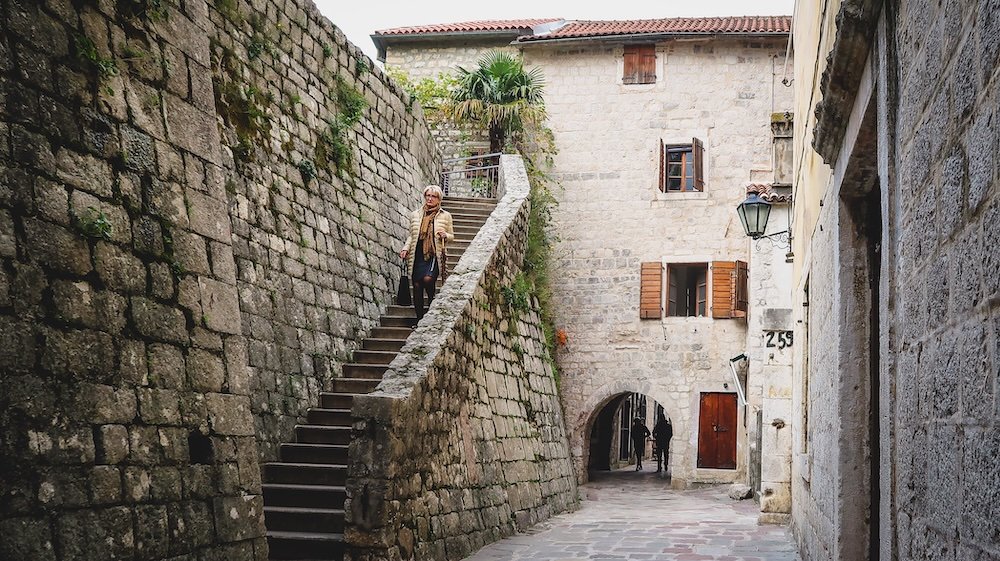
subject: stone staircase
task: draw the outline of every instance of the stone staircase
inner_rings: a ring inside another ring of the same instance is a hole
[[[353,354],[352,363],[343,365],[342,377],[334,379],[330,391],[321,394],[318,406],[308,410],[304,424],[296,425],[296,442],[282,444],[279,462],[265,463],[263,473],[264,514],[271,560],[341,560],[346,546],[343,539],[344,523],[345,484],[352,427],[351,408],[354,395],[372,392],[412,331],[416,319],[413,307],[389,306],[387,313],[380,318],[380,324]],[[448,266],[454,267],[494,208],[496,200],[447,197],[441,205],[453,215],[455,239],[447,248]]]

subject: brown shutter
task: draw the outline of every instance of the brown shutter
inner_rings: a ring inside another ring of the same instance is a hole
[[[624,61],[623,84],[634,84],[639,83],[640,55],[637,45],[626,45],[624,48]]]
[[[734,317],[746,317],[748,312],[748,264],[743,261],[735,261],[735,296]]]
[[[666,154],[665,145],[662,139],[660,139],[659,144],[659,184],[658,186],[660,191],[666,192]]]
[[[643,262],[641,266],[640,303],[640,319],[658,319],[662,317],[662,284],[663,270],[662,263],[658,262]]]
[[[735,287],[735,277],[736,263],[729,261],[716,261],[711,263],[711,282],[712,286],[711,305],[711,317],[721,319],[734,317]]]
[[[655,45],[642,46],[640,50],[640,83],[656,83],[656,60]]]
[[[704,163],[704,148],[702,142],[696,138],[692,138],[692,150],[694,162],[694,185],[696,190],[700,191],[704,191],[704,173],[703,169]]]

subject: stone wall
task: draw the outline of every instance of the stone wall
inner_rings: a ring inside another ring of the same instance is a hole
[[[892,100],[896,118],[896,152],[889,221],[891,225],[883,277],[888,279],[894,315],[882,319],[893,336],[889,345],[883,344],[882,357],[891,377],[885,389],[893,392],[891,441],[893,477],[882,483],[882,489],[893,489],[894,519],[882,536],[897,535],[894,550],[902,560],[951,555],[956,559],[979,559],[1000,555],[1000,524],[994,483],[1000,475],[1000,276],[997,272],[1000,241],[1000,184],[997,170],[1000,148],[1000,7],[994,2],[932,4],[910,1],[902,3],[894,29],[898,56],[900,98]]]
[[[421,185],[437,175],[435,147],[418,111],[410,113],[398,90],[309,5],[270,1],[90,2],[2,0],[0,24],[0,538],[0,558],[44,560],[107,559],[265,559],[259,465],[345,359],[354,339],[375,322],[399,270],[393,256],[403,237],[403,212],[417,201]],[[353,91],[365,98],[364,108],[344,134],[317,139],[331,128],[323,119],[344,113]],[[315,148],[339,138],[351,149],[351,165],[324,165]]]
[[[428,318],[411,336],[374,393],[356,398],[353,413],[356,419],[348,477],[347,528],[345,534],[350,547],[350,560],[407,559],[460,559],[486,544],[577,505],[576,486],[554,377],[541,329],[537,306],[517,283],[526,241],[529,204],[527,177],[519,157],[503,156],[501,180],[507,193],[456,267],[428,313]]]
[[[808,344],[796,375],[804,390],[803,433],[793,474],[794,522],[804,559],[856,559],[863,555],[883,559],[988,559],[1000,556],[995,484],[1000,472],[998,349],[1000,338],[1000,285],[996,274],[1000,211],[998,108],[1000,97],[1000,15],[996,3],[900,1],[872,20],[855,21],[875,3],[844,1],[847,17],[828,12],[838,23],[837,56],[867,56],[868,62],[851,69],[862,76],[829,76],[840,84],[859,82],[853,106],[833,108],[850,117],[842,150],[828,158],[832,182],[802,186],[795,202],[818,209],[816,228],[808,224],[800,231],[807,253],[796,301],[808,293],[808,306],[803,313]],[[873,302],[860,256],[877,243],[878,300]],[[880,213],[881,223],[878,234],[859,228],[866,213]],[[878,202],[856,198],[857,190],[874,184]],[[874,37],[857,37],[852,27],[875,28]],[[857,376],[874,359],[878,370],[870,377]],[[876,341],[858,339],[867,329],[876,329]],[[861,321],[872,311],[878,323]]]

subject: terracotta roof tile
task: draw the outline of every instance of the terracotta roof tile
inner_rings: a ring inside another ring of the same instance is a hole
[[[751,183],[746,186],[746,194],[756,193],[764,200],[770,203],[785,202],[789,202],[793,199],[790,194],[786,195],[780,194],[774,191],[771,184],[767,183]]]
[[[791,16],[740,16],[731,17],[668,18],[664,19],[599,21],[571,21],[549,33],[537,35],[521,36],[518,42],[541,41],[555,39],[597,37],[642,34],[668,34],[672,33],[693,34],[703,33],[708,34],[742,33],[787,35],[791,30]]]
[[[543,18],[538,19],[492,20],[463,22],[417,26],[394,28],[375,31],[374,35],[408,35],[442,33],[483,32],[488,31],[499,31],[530,32],[531,28],[540,25],[560,21],[560,18]]]

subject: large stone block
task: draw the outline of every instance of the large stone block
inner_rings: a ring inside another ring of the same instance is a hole
[[[217,536],[221,541],[228,542],[238,541],[264,536],[263,499],[261,495],[242,495],[244,496],[216,498],[213,502],[213,509]]]
[[[55,524],[56,537],[63,560],[81,560],[103,559],[107,560],[132,559],[135,553],[135,541],[133,532],[132,513],[125,506],[105,509],[76,511],[61,516]]]
[[[131,300],[130,316],[137,330],[143,335],[160,341],[187,344],[188,338],[187,323],[183,313],[179,310],[153,301],[147,298],[133,297]]]
[[[66,229],[50,223],[32,219],[24,220],[24,226],[27,238],[28,253],[40,264],[53,270],[81,275],[88,273],[91,269],[90,249],[85,240]]]
[[[208,328],[222,333],[237,334],[241,332],[241,325],[239,303],[235,286],[227,284],[211,279],[203,277],[199,279],[204,324]]]
[[[254,434],[253,418],[251,412],[250,402],[247,397],[216,393],[206,395],[209,418],[213,432],[220,435],[249,436]]]
[[[0,520],[0,556],[4,559],[19,560],[56,561],[54,542],[51,531],[50,521],[43,518],[9,518]]]

